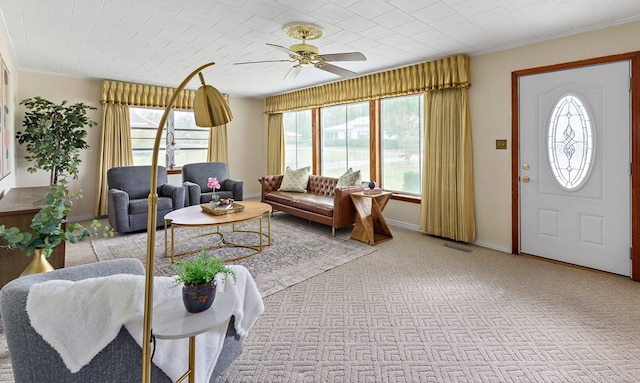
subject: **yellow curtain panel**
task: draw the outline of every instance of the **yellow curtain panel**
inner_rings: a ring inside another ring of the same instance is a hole
[[[265,101],[265,113],[272,114],[319,107],[330,105],[363,101],[372,99],[425,92],[442,89],[466,87],[470,86],[469,56],[458,55],[450,57],[378,73],[350,79],[269,97]]]

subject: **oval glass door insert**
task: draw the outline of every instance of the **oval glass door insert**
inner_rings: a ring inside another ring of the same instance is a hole
[[[560,187],[568,191],[578,190],[586,181],[592,167],[594,146],[594,130],[588,109],[577,94],[566,94],[558,100],[554,107],[548,124],[547,139],[547,148],[548,160],[554,176]]]

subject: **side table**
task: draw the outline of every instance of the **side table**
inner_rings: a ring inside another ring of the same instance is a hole
[[[382,213],[393,193],[384,191],[378,194],[364,194],[364,192],[357,192],[350,195],[357,212],[356,221],[354,228],[351,234],[351,238],[373,245],[392,239],[393,237]]]
[[[213,304],[209,309],[199,313],[190,313],[186,311],[182,301],[182,296],[177,297],[166,301],[154,308],[153,315],[153,323],[152,328],[154,336],[159,339],[178,339],[189,337],[189,368],[176,382],[182,382],[188,375],[189,379],[189,383],[195,383],[195,373],[196,335],[215,328],[221,325],[230,318],[234,310],[235,304],[232,296],[228,293],[217,291]]]

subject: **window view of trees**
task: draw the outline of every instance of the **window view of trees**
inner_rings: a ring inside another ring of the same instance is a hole
[[[423,123],[422,119],[423,99],[421,95],[398,97],[381,99],[381,164],[382,184],[386,190],[401,192],[408,194],[421,194],[421,172],[423,140]]]
[[[283,114],[283,120],[285,140],[285,166],[290,166],[293,170],[307,166],[312,166],[313,157],[312,146],[312,133],[311,110],[303,110],[305,111],[292,112]]]
[[[364,102],[338,105],[320,108],[320,130],[321,134],[320,153],[313,153],[312,115],[311,110],[287,113],[283,115],[286,148],[285,155],[285,164],[294,168],[312,165],[314,159],[320,159],[321,176],[339,177],[349,168],[361,171],[361,179],[365,181],[371,179],[371,171],[381,174],[380,185],[383,189],[407,195],[420,195],[421,189],[424,133],[423,116],[423,95],[409,95]],[[380,153],[376,163],[372,163],[370,151],[372,133],[378,138]],[[379,124],[370,120],[370,106],[379,102]]]
[[[323,176],[338,177],[349,168],[361,171],[361,179],[366,180],[370,179],[370,153],[369,149],[370,139],[369,102],[361,102],[321,108],[322,155],[321,172]]]
[[[185,111],[173,110],[168,117],[166,129],[160,143],[159,162],[169,169],[189,163],[206,161],[207,155],[209,130],[196,127],[192,111]],[[164,110],[151,108],[130,108],[130,117],[134,165],[151,165],[151,158],[156,131]]]

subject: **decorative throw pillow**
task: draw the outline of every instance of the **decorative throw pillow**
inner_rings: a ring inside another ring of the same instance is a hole
[[[353,186],[358,185],[361,181],[360,170],[353,172],[351,167],[344,174],[340,176],[336,185],[336,187]]]
[[[307,187],[310,173],[310,166],[295,170],[294,170],[287,166],[279,191],[302,192],[306,192]]]

